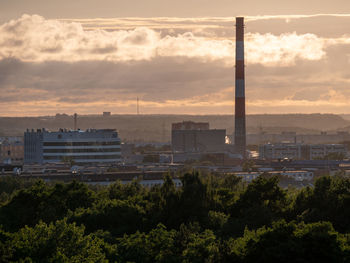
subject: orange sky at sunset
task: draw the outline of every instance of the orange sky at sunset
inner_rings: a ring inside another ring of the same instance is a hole
[[[142,114],[234,114],[234,83],[235,39],[234,16],[243,14],[246,18],[246,92],[248,113],[350,113],[350,75],[349,71],[350,61],[350,1],[284,1],[253,1],[216,1],[182,0],[177,2],[150,0],[146,6],[138,1],[99,1],[92,0],[78,1],[41,1],[0,0],[0,56],[0,116],[20,116],[53,115],[58,112],[88,114],[110,111],[114,114],[124,114],[136,113],[136,97],[140,98],[140,108]]]

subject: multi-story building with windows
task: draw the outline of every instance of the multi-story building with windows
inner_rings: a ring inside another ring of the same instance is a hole
[[[7,137],[0,141],[0,163],[5,164],[23,164],[24,153],[24,149],[23,138],[13,137]]]
[[[283,143],[278,144],[267,144],[259,146],[259,157],[262,159],[283,159],[306,160],[312,160],[326,158],[330,155],[334,154],[345,157],[347,156],[347,149],[345,145],[341,144],[299,144]]]
[[[33,163],[55,163],[65,161],[63,162],[86,163],[117,163],[121,161],[120,139],[116,130],[112,129],[91,129],[84,131],[79,130],[75,131],[71,131],[62,129],[56,132],[51,132],[44,129],[35,130],[27,130],[24,135],[24,161],[26,164]]]

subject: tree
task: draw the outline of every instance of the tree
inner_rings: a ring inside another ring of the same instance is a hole
[[[287,204],[286,191],[282,190],[278,185],[278,177],[265,178],[260,176],[249,184],[246,190],[240,194],[239,198],[236,203],[233,204],[231,210],[231,220],[234,225],[240,225],[241,231],[247,226],[250,228],[256,229],[265,225],[269,225],[274,221],[283,218],[284,210]]]
[[[11,240],[7,244],[10,251],[12,251],[11,261],[54,262],[105,262],[105,258],[101,248],[103,241],[91,235],[84,235],[84,227],[79,227],[74,224],[67,224],[66,220],[62,220],[48,225],[42,222],[33,227],[25,227],[13,235]]]
[[[73,211],[78,208],[86,208],[92,206],[92,205],[96,199],[95,193],[88,189],[87,185],[85,184],[74,181],[68,184],[57,183],[52,187],[47,185],[42,181],[37,181],[34,185],[27,189],[23,189],[17,192],[10,201],[10,202],[0,208],[0,224],[3,224],[6,231],[16,231],[26,225],[33,226],[41,220],[48,223],[65,217],[69,210]]]
[[[288,223],[281,221],[273,224],[272,228],[261,228],[255,231],[250,231],[246,230],[242,238],[232,239],[228,242],[229,251],[227,260],[234,260],[242,262],[334,262],[346,262],[350,259],[349,256],[350,248],[343,236],[334,231],[332,225],[328,222],[322,222],[311,224],[303,224],[305,223],[295,224],[294,222]]]
[[[176,232],[175,230],[167,231],[164,225],[159,224],[155,229],[151,230],[148,234],[137,231],[135,234],[125,235],[121,238],[117,238],[117,248],[119,260],[122,262],[151,262],[149,263],[158,262],[180,262],[179,257],[180,256],[176,254],[176,250],[174,246],[174,240]]]
[[[334,226],[336,230],[345,233],[350,233],[350,224],[349,220],[350,216],[350,178],[338,176],[334,177],[320,177],[315,183],[314,189],[308,188],[302,190],[297,196],[293,208],[293,215],[307,222],[330,221]]]
[[[186,223],[189,222],[196,222],[194,221],[202,222],[206,219],[209,209],[209,198],[207,190],[207,185],[203,183],[200,177],[198,172],[194,172],[190,173],[187,173],[181,178],[183,187],[180,197],[179,203],[177,209],[177,213],[179,225],[182,222]]]
[[[72,222],[77,222],[77,223],[85,226],[87,231],[91,233],[100,229],[101,230],[108,231],[117,237],[121,236],[124,234],[130,234],[135,232],[138,230],[144,230],[144,226],[146,223],[146,212],[144,207],[132,200],[103,200],[93,205],[93,207],[76,211],[69,219]]]

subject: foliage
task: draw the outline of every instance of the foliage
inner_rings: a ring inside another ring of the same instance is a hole
[[[317,180],[313,189],[309,188],[302,189],[296,198],[292,216],[296,217],[307,222],[330,221],[339,232],[346,233],[350,233],[350,178],[337,176],[332,178],[333,177],[322,177]]]
[[[74,224],[69,224],[64,220],[48,224],[41,222],[34,227],[26,227],[11,235],[5,243],[9,251],[7,261],[46,262],[105,262],[105,256],[101,248],[103,241],[91,235],[84,235],[84,227],[78,227]]]
[[[136,180],[128,184],[116,182],[108,186],[93,187],[77,182],[48,184],[41,181],[25,181],[19,178],[14,179],[4,178],[0,179],[0,194],[6,194],[7,200],[0,205],[0,262],[131,262],[350,262],[350,179],[343,175],[318,178],[313,188],[308,187],[299,190],[294,188],[282,189],[277,178],[267,174],[259,177],[247,185],[234,175],[202,175],[195,171],[181,174],[182,188],[177,188],[169,174],[164,175],[164,185],[150,188],[142,187]]]
[[[273,224],[272,228],[261,228],[255,231],[250,231],[246,230],[243,237],[236,239],[231,239],[228,243],[229,251],[227,255],[228,259],[235,260],[241,262],[348,262],[349,258],[350,247],[344,236],[337,233],[329,222],[321,222],[310,224],[301,223],[296,225],[294,222],[286,223],[284,220]]]
[[[82,207],[88,207],[92,205],[95,200],[95,193],[92,191],[84,184],[74,181],[68,184],[58,183],[51,187],[47,185],[42,181],[37,181],[34,185],[26,189],[21,189],[12,199],[12,200],[0,208],[0,224],[4,225],[9,231],[16,231],[20,228],[26,225],[33,226],[41,220],[48,223],[64,217],[70,209],[72,211],[77,208]]]

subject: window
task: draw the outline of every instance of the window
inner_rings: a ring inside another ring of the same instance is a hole
[[[114,145],[120,145],[120,141],[106,141],[102,142],[45,142],[44,141],[43,146],[97,146]]]

